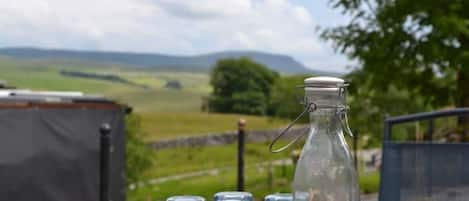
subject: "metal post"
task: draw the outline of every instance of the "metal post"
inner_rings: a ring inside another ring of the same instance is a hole
[[[100,201],[109,201],[109,196],[110,191],[109,186],[109,181],[110,175],[109,177],[110,169],[110,163],[111,141],[111,126],[106,123],[101,125],[100,130]]]
[[[389,141],[391,141],[392,135],[392,126],[390,121],[386,120],[385,119],[384,126],[384,142]]]
[[[431,142],[433,142],[434,125],[434,119],[430,119],[429,121],[428,130],[428,135],[427,140]]]
[[[238,121],[238,166],[237,185],[237,190],[240,191],[244,191],[244,158],[245,138],[245,128],[246,122],[243,118]]]

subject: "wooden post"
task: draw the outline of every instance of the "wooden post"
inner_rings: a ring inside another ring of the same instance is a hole
[[[237,185],[237,190],[240,191],[244,191],[244,159],[245,139],[245,130],[246,122],[243,118],[238,121],[238,166]]]
[[[274,178],[274,172],[275,170],[273,168],[272,162],[270,159],[268,162],[267,180],[268,187],[270,192],[271,192],[273,188]]]

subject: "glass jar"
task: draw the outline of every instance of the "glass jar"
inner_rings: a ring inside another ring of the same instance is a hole
[[[205,201],[205,198],[201,197],[201,196],[185,195],[181,195],[179,196],[174,196],[170,197],[165,201]]]
[[[253,201],[253,196],[251,193],[247,192],[219,192],[214,195],[214,201]]]

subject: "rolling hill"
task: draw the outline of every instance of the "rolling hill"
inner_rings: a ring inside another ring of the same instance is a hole
[[[225,58],[230,58],[249,57],[256,61],[265,65],[274,70],[285,73],[309,73],[314,72],[303,65],[291,57],[284,55],[253,51],[228,51],[206,54],[190,56],[176,56],[161,54],[140,53],[120,52],[84,51],[52,49],[28,48],[17,47],[15,48],[0,48],[0,56],[18,59],[38,59],[47,60],[89,62],[103,64],[117,64],[134,68],[161,69],[168,69],[182,71],[186,70],[197,71],[207,71],[215,64],[217,60]]]

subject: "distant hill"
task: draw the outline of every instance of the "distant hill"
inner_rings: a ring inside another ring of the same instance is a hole
[[[119,64],[139,68],[163,69],[184,70],[194,70],[207,71],[215,64],[218,59],[229,58],[249,57],[258,62],[266,65],[270,68],[277,71],[287,73],[314,73],[315,71],[308,69],[303,65],[289,56],[284,55],[253,51],[227,51],[191,56],[175,56],[160,54],[139,53],[119,52],[84,51],[34,48],[0,48],[0,56],[3,56],[20,59],[34,59],[57,60],[64,61],[68,60],[108,64]]]

